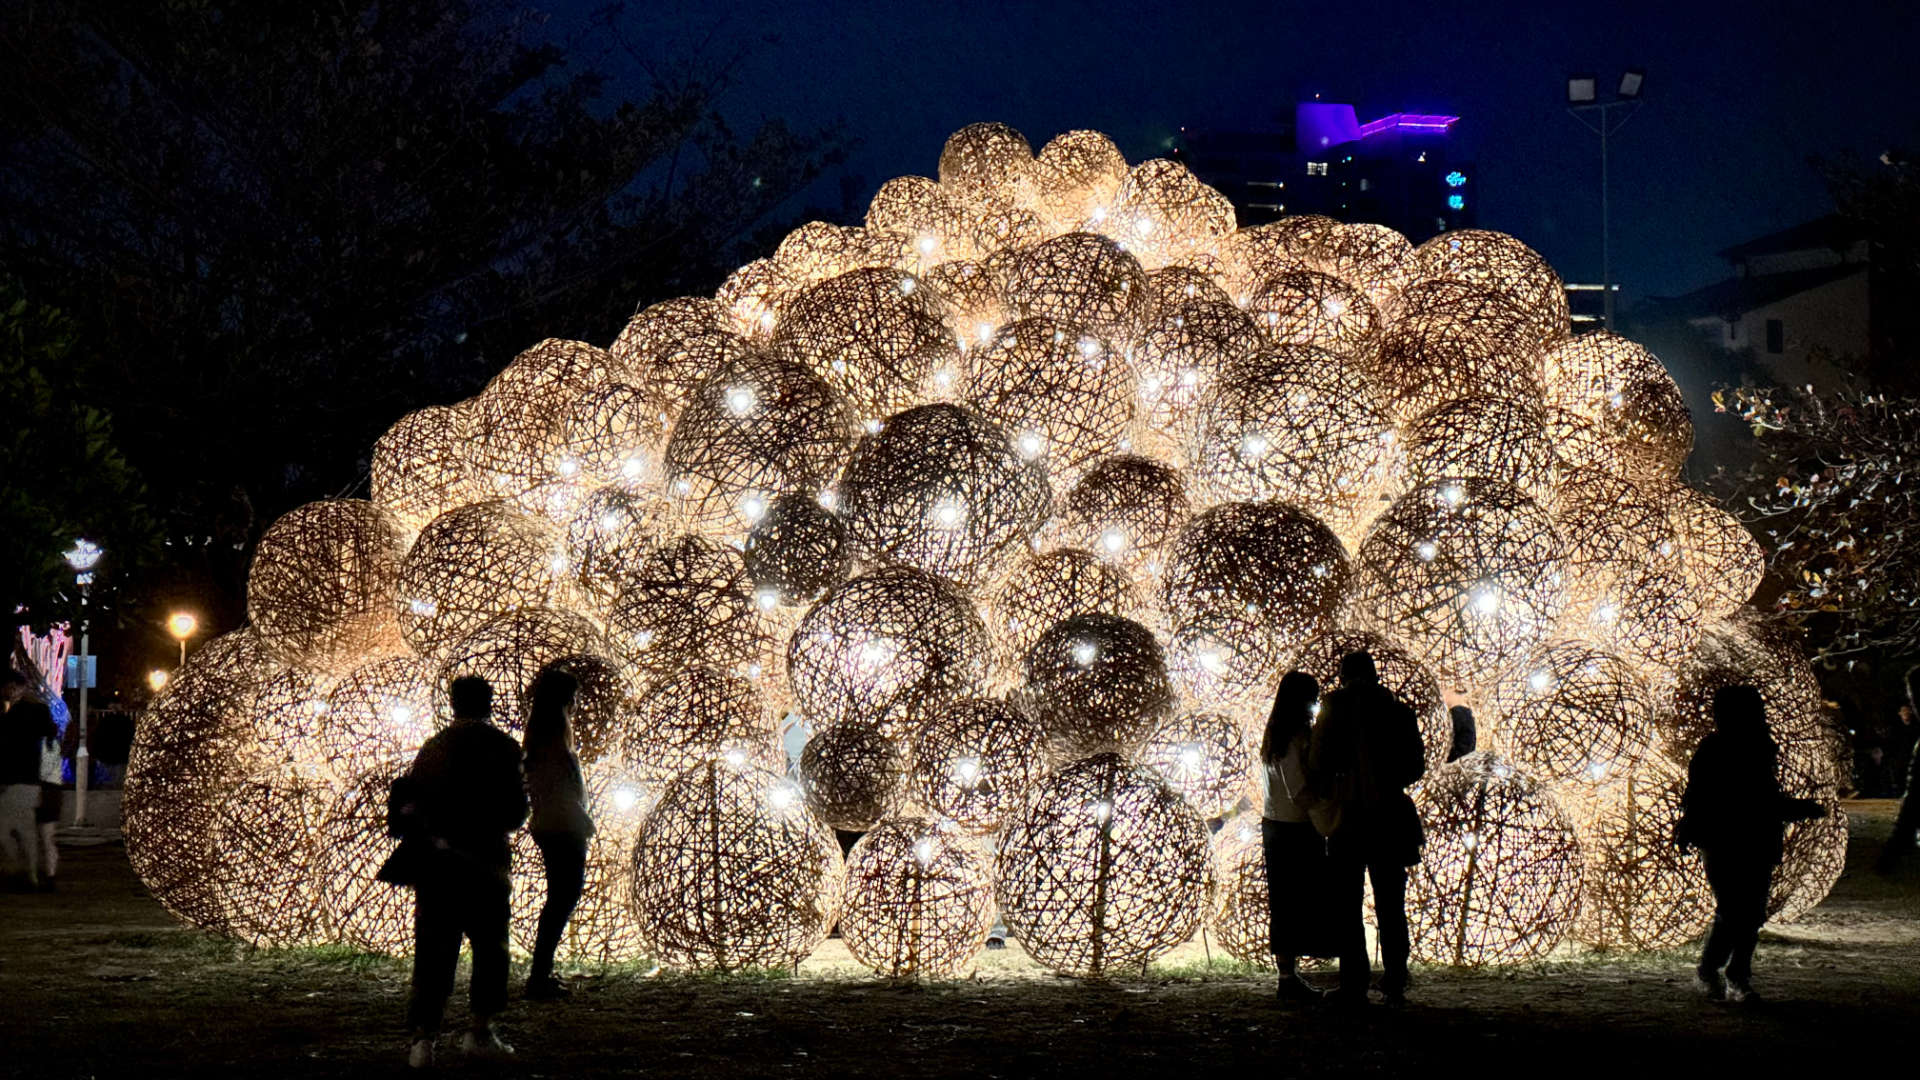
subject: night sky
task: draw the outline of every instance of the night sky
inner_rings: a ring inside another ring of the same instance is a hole
[[[1522,3],[1219,3],[1204,17],[1175,4],[970,2],[922,5],[856,0],[835,5],[745,0],[725,5],[630,5],[625,25],[661,59],[706,41],[708,57],[748,50],[720,110],[740,130],[767,115],[804,127],[841,121],[862,141],[846,171],[862,178],[861,197],[895,174],[933,174],[944,137],[970,121],[1012,123],[1037,147],[1056,132],[1084,126],[1106,131],[1134,161],[1161,153],[1178,127],[1254,126],[1303,96],[1356,103],[1363,121],[1398,110],[1462,115],[1457,137],[1477,164],[1480,225],[1514,233],[1540,250],[1570,280],[1598,278],[1598,140],[1564,111],[1564,75],[1594,70],[1608,88],[1622,66],[1647,67],[1646,106],[1613,141],[1614,274],[1630,297],[1677,293],[1723,276],[1717,249],[1822,214],[1832,207],[1807,158],[1816,154],[1870,161],[1890,145],[1920,149],[1920,113],[1913,75],[1920,35],[1909,3],[1730,4]],[[832,178],[811,194],[815,202],[838,204],[838,181]],[[560,29],[591,8],[558,7]]]

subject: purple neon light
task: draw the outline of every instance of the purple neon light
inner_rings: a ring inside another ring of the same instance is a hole
[[[1359,126],[1360,137],[1365,138],[1391,130],[1410,129],[1415,131],[1444,132],[1450,129],[1451,125],[1458,121],[1460,117],[1432,114],[1394,113]]]

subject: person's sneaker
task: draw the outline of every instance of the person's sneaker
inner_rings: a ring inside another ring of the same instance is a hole
[[[526,999],[532,1001],[558,1001],[568,999],[572,992],[570,988],[556,978],[548,977],[537,979],[529,979],[522,994]]]
[[[1694,985],[1696,990],[1709,1000],[1717,1001],[1726,1000],[1727,989],[1718,972],[1710,973],[1696,971]]]
[[[1283,1004],[1304,1004],[1318,1001],[1321,997],[1321,993],[1297,974],[1279,978],[1276,990],[1276,1000]]]
[[[411,1044],[408,1057],[408,1066],[415,1069],[427,1069],[432,1067],[434,1063],[435,1041],[431,1038],[416,1038]]]
[[[490,1025],[483,1030],[468,1030],[462,1038],[461,1049],[463,1054],[483,1058],[504,1058],[514,1053],[513,1047],[503,1041]]]
[[[1747,1004],[1756,1003],[1761,1000],[1760,996],[1748,981],[1740,979],[1729,979],[1726,984],[1725,991],[1725,999],[1729,1002],[1739,1004]]]

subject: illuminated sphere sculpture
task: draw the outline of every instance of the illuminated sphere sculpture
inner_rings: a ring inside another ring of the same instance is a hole
[[[1213,820],[1231,811],[1244,799],[1256,797],[1255,770],[1259,741],[1238,718],[1215,713],[1188,713],[1171,716],[1152,729],[1139,753],[1140,762],[1156,772],[1204,818]]]
[[[729,758],[764,765],[785,767],[784,753],[779,750],[779,731],[760,687],[745,678],[710,665],[696,664],[658,677],[634,696],[620,734],[609,749],[609,756],[636,769],[646,779],[666,779],[704,763]]]
[[[969,410],[949,404],[935,404],[900,413],[858,445],[839,483],[839,512],[854,548],[870,560],[908,565],[968,587],[993,574],[1045,522],[1051,494],[1044,468],[1036,461],[1025,459],[998,425]]]
[[[1665,372],[1659,360],[1643,347],[1612,331],[1598,330],[1571,337],[1546,350],[1542,358],[1549,402],[1598,421],[1617,407],[1616,400],[1628,384]]]
[[[1422,485],[1402,496],[1371,528],[1361,546],[1354,598],[1355,612],[1375,628],[1408,644],[1419,658],[1457,686],[1480,687],[1547,637],[1564,605],[1563,545],[1546,512],[1518,491],[1497,481],[1470,479]]]
[[[1204,184],[1183,163],[1165,158],[1145,161],[1131,169],[1114,197],[1110,225],[1128,249],[1148,270],[1181,263],[1202,252],[1210,252],[1235,229],[1235,213],[1232,204],[1219,192]]]
[[[1131,580],[1122,571],[1083,550],[1065,548],[1027,557],[1008,573],[988,605],[989,628],[1003,657],[1017,662],[1042,633],[1064,619],[1080,614],[1101,613],[1125,617],[1137,616],[1141,600]]]
[[[983,264],[962,260],[952,260],[935,265],[921,276],[922,284],[938,299],[949,330],[965,351],[975,349],[991,341],[996,330],[1006,319],[1006,309],[996,280]],[[935,372],[931,389],[933,396],[941,399],[962,388],[964,373],[957,370]]]
[[[1255,357],[1265,343],[1247,315],[1229,301],[1200,299],[1158,310],[1145,326],[1131,354],[1137,389],[1132,440],[1137,449],[1159,451],[1180,460],[1190,453],[1196,413],[1213,382]]]
[[[592,484],[619,484],[634,488],[653,480],[665,442],[672,429],[671,419],[677,406],[655,389],[615,382],[580,395],[567,406],[560,419],[560,446],[556,469],[561,478]]]
[[[459,436],[469,480],[484,497],[516,500],[529,509],[537,509],[540,489],[562,478],[559,470],[564,444],[564,422],[568,408],[580,397],[605,384],[616,364],[606,351],[582,342],[549,338],[520,354],[458,413]]]
[[[1293,667],[1315,677],[1323,695],[1338,686],[1341,662],[1347,654],[1364,650],[1373,657],[1380,682],[1417,715],[1429,770],[1444,764],[1452,743],[1452,727],[1444,691],[1433,671],[1405,647],[1377,633],[1360,630],[1335,630],[1311,639],[1303,645],[1292,661]]]
[[[1346,595],[1353,569],[1337,537],[1322,523],[1290,505],[1270,503],[1224,503],[1195,517],[1175,539],[1162,584],[1162,608],[1185,621],[1250,619],[1271,634],[1285,651],[1330,628]]]
[[[336,680],[332,677],[298,668],[283,668],[263,682],[254,695],[248,718],[256,748],[250,756],[257,764],[257,772],[293,782],[330,781],[334,775],[334,765],[323,744],[323,728],[327,722],[328,696]]]
[[[1245,305],[1263,283],[1278,275],[1312,268],[1311,251],[1319,234],[1338,225],[1332,219],[1313,215],[1297,215],[1261,225],[1237,230],[1220,246],[1224,284],[1234,302]]]
[[[568,563],[559,534],[546,522],[526,515],[503,501],[488,501],[448,511],[425,528],[408,551],[400,571],[397,603],[400,627],[411,650],[423,656],[442,657],[455,643],[497,615],[519,607],[564,601],[570,592]]]
[[[985,628],[967,595],[941,579],[914,569],[894,567],[857,577],[833,589],[807,613],[791,637],[788,649],[788,674],[797,708],[817,725],[850,720],[889,725],[912,724],[948,702],[975,693],[987,675],[989,644]]]
[[[933,390],[936,373],[961,371],[958,348],[941,316],[938,298],[911,275],[885,268],[865,268],[815,285],[796,297],[783,316],[775,336],[775,347],[793,362],[806,366],[845,398],[856,420],[880,419],[921,402]]]
[[[1673,839],[1686,783],[1685,773],[1655,758],[1608,784],[1597,796],[1595,812],[1578,823],[1587,863],[1582,904],[1572,935],[1583,944],[1600,949],[1658,950],[1675,948],[1701,936],[1713,918],[1712,896],[1698,852],[1682,852]]]
[[[1079,326],[1094,336],[1109,341],[1129,341],[1146,311],[1148,299],[1145,274],[1138,261],[1110,238],[1092,233],[1078,232],[1061,235],[1024,251],[1013,263],[1006,287],[1007,297],[1015,313],[1022,318],[1043,317]]]
[[[1060,536],[1067,544],[1082,548],[1133,573],[1157,575],[1164,566],[1164,549],[1191,516],[1191,504],[1182,475],[1174,468],[1149,458],[1125,454],[1104,458],[1093,466],[1063,497],[1060,507]]]
[[[1411,244],[1398,232],[1386,226],[1368,223],[1341,223],[1322,230],[1313,239],[1308,249],[1311,263],[1315,269],[1363,291],[1378,313],[1388,310],[1402,292],[1420,276],[1419,261]]]
[[[1637,480],[1648,485],[1675,482],[1693,448],[1694,437],[1690,412],[1679,387],[1664,370],[1628,383],[1609,399],[1609,407],[1599,419],[1599,427],[1617,441],[1626,470]]]
[[[436,681],[436,691],[443,696],[452,680],[467,676],[484,677],[493,689],[493,713],[496,724],[516,734],[524,725],[533,682],[543,669],[565,658],[581,655],[611,657],[611,647],[593,622],[584,616],[562,608],[529,607],[507,612],[487,622],[449,649]]]
[[[1768,729],[1779,748],[1780,780],[1791,796],[1815,796],[1837,781],[1825,739],[1820,688],[1805,660],[1759,637],[1743,625],[1729,621],[1709,626],[1688,660],[1677,669],[1670,700],[1658,716],[1660,746],[1675,763],[1684,767],[1703,738],[1714,730],[1713,701],[1718,690],[1731,685],[1754,685],[1762,697]]]
[[[1632,773],[1653,750],[1656,736],[1651,695],[1633,664],[1578,642],[1555,642],[1537,649],[1493,686],[1489,719],[1501,754],[1534,779],[1547,783],[1598,786]]]
[[[660,399],[669,415],[676,415],[699,386],[724,365],[747,356],[751,346],[730,328],[730,320],[715,300],[702,297],[685,297],[661,301],[639,312],[627,324],[608,351],[617,367],[632,373],[625,376],[648,395]]]
[[[262,535],[248,574],[248,615],[262,644],[283,662],[338,673],[367,653],[396,653],[403,650],[395,608],[396,587],[407,543],[399,520],[375,503],[359,500],[328,500],[306,504],[278,518]]]
[[[1472,477],[1499,481],[1542,503],[1553,490],[1554,459],[1543,416],[1527,402],[1496,396],[1478,396],[1454,400],[1427,412],[1409,423],[1405,431],[1406,476],[1412,485]]]
[[[1113,750],[1136,750],[1175,703],[1162,649],[1149,629],[1132,620],[1108,614],[1083,614],[1064,619],[1042,633],[1024,655],[1025,691],[1058,756],[1068,758]]]
[[[1109,215],[1111,203],[1130,172],[1125,158],[1104,133],[1081,130],[1064,133],[1051,139],[1036,156],[1032,171],[1037,208],[1047,223],[1062,232],[1097,226]]]
[[[1036,963],[1062,974],[1100,978],[1118,970],[1143,969],[1151,960],[1192,937],[1204,917],[1212,886],[1209,829],[1191,807],[1156,775],[1113,754],[1101,754],[1069,764],[1044,782],[1003,834],[997,854],[997,897],[1007,925]]]
[[[436,703],[443,694],[438,663],[412,657],[395,657],[375,660],[354,669],[336,684],[326,702],[320,736],[324,756],[341,780],[381,771],[394,775],[403,770],[445,719],[437,712]]]
[[[1095,460],[1122,449],[1132,418],[1134,380],[1130,367],[1105,339],[1076,331],[1072,325],[1045,318],[1028,318],[1002,329],[978,355],[969,388],[968,406],[1008,431],[1022,455],[1041,457],[1052,477],[1069,487]]]
[[[706,662],[756,678],[773,653],[772,632],[752,594],[752,585],[739,552],[703,537],[688,535],[660,544],[628,579],[607,614],[610,645],[637,671],[648,675],[677,670],[692,662]]]
[[[312,886],[319,860],[320,826],[332,795],[324,784],[261,773],[237,784],[221,797],[211,823],[209,844],[221,854],[210,874],[210,889],[221,910],[221,931],[255,946],[275,948],[316,944],[326,937],[326,895]]]
[[[677,533],[670,502],[651,490],[629,491],[615,485],[596,490],[582,501],[565,526],[565,550],[577,581],[591,603],[599,607],[613,602],[630,576],[639,570],[658,542]]]
[[[416,533],[445,511],[479,500],[481,494],[469,483],[459,442],[457,406],[429,406],[404,415],[375,443],[370,462],[370,489],[372,501],[389,510],[408,533]]]
[[[747,535],[743,553],[744,566],[754,586],[756,602],[764,606],[769,600],[778,606],[812,601],[847,577],[853,559],[844,521],[821,505],[817,496],[804,492],[793,492],[772,501]]]
[[[631,962],[647,955],[647,946],[634,916],[629,897],[631,851],[653,801],[651,792],[639,778],[617,765],[603,763],[586,768],[587,808],[596,828],[588,844],[585,885],[578,903],[564,929],[556,955],[560,962],[599,966]],[[537,940],[539,915],[545,899],[543,874],[534,887],[523,891],[514,907],[512,938],[518,949],[531,953]],[[541,867],[541,856],[530,832],[514,833],[514,865],[525,868]]]
[[[1031,184],[1034,156],[1026,137],[1012,127],[998,123],[974,123],[949,136],[940,156],[938,173],[940,185],[949,195],[964,204],[1010,204],[1025,201]]]
[[[1231,306],[1233,302],[1217,276],[1217,260],[1208,260],[1208,269],[1185,265],[1169,265],[1147,274],[1151,310],[1156,320],[1181,307],[1191,303],[1224,304]]]
[[[1286,664],[1291,647],[1285,644],[1257,617],[1216,614],[1199,615],[1175,625],[1165,644],[1169,676],[1183,701],[1199,707],[1227,712],[1249,725],[1260,723]]]
[[[1047,772],[1045,730],[1015,702],[971,697],[951,703],[933,713],[915,732],[910,773],[911,796],[930,812],[953,821],[963,831],[976,835],[998,832],[1011,814],[1021,807],[1029,791]]]
[[[691,768],[668,783],[642,825],[633,850],[631,868],[632,905],[643,936],[660,962],[672,967],[730,969],[795,966],[825,939],[841,911],[846,869],[832,832],[808,813],[798,787],[769,770],[711,762]]]
[[[1398,316],[1366,359],[1364,371],[1380,394],[1380,405],[1397,417],[1409,419],[1447,402],[1498,387],[1506,396],[1537,401],[1543,392],[1536,327],[1529,325],[1527,314],[1500,293],[1459,282],[1427,280],[1415,284],[1400,296]]]
[[[905,797],[908,760],[905,746],[873,726],[856,722],[844,722],[823,727],[808,740],[798,763],[798,777],[810,811],[832,828],[860,833],[898,812]]]
[[[1343,357],[1365,353],[1378,327],[1378,315],[1363,291],[1327,274],[1305,269],[1275,275],[1259,286],[1248,304],[1248,315],[1266,339],[1277,345],[1301,345],[1322,348]]]
[[[1682,547],[1689,583],[1704,600],[1707,619],[1732,613],[1750,599],[1765,575],[1765,554],[1755,537],[1739,520],[1699,492],[1684,488],[1675,490],[1669,504],[1674,531]]]
[[[870,234],[891,233],[907,237],[917,262],[926,266],[957,260],[971,260],[980,256],[973,239],[978,217],[935,181],[927,177],[907,176],[894,178],[882,184],[870,202],[865,218],[865,227]]]
[[[1527,960],[1545,955],[1568,934],[1580,908],[1584,868],[1583,850],[1570,820],[1551,795],[1513,767],[1489,753],[1479,751],[1430,773],[1415,796],[1428,839],[1421,860],[1409,876],[1407,904],[1415,959],[1470,967]]]
[[[387,833],[388,800],[393,772],[388,766],[344,780],[321,825],[316,883],[330,901],[333,939],[363,951],[393,955],[408,953],[413,945],[414,898],[410,892],[377,879],[378,871],[399,843]]]
[[[1817,906],[1831,891],[1845,869],[1849,833],[1846,812],[1830,800],[1824,816],[1789,826],[1785,839],[1783,862],[1776,868],[1768,906],[1770,919],[1782,922],[1795,920]]]
[[[978,843],[950,822],[923,818],[890,819],[867,832],[848,853],[846,896],[839,930],[854,958],[887,978],[950,978],[964,974],[984,946],[995,917],[991,862]]]
[[[1564,284],[1545,259],[1514,237],[1489,230],[1467,229],[1447,231],[1420,245],[1415,251],[1423,276],[1430,279],[1461,282],[1494,290],[1506,297],[1527,314],[1527,321],[1539,345],[1550,345],[1568,336],[1570,322]]]

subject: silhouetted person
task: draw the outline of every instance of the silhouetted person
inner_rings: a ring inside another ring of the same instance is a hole
[[[578,680],[564,671],[548,668],[535,681],[523,741],[528,795],[531,806],[529,830],[542,855],[547,886],[525,991],[527,998],[546,1001],[566,997],[569,990],[552,975],[554,957],[561,935],[583,892],[589,841],[595,829],[586,804],[585,784],[572,741],[571,720],[578,693]]]
[[[6,667],[0,684],[0,754],[0,876],[11,889],[38,887],[39,831],[35,816],[41,800],[40,771],[43,714],[48,724],[52,722],[45,705],[27,698],[28,684],[24,676]]]
[[[1877,862],[1877,870],[1883,874],[1891,874],[1902,859],[1913,850],[1920,825],[1920,806],[1915,800],[1916,774],[1920,772],[1920,740],[1916,740],[1908,757],[1901,802],[1891,833]],[[1920,712],[1920,665],[1906,671],[1905,681],[1909,702],[1914,712]],[[1909,722],[1897,730],[1896,737],[1913,738],[1915,729]]]
[[[1719,688],[1714,697],[1715,730],[1702,740],[1690,763],[1678,838],[1683,847],[1698,847],[1717,908],[1696,974],[1696,985],[1711,998],[1742,1002],[1752,999],[1751,964],[1759,930],[1765,922],[1773,870],[1782,860],[1785,824],[1818,816],[1823,808],[1812,800],[1790,799],[1782,792],[1777,775],[1778,747],[1766,728],[1763,698],[1754,686],[1738,685]]]
[[[1477,729],[1475,717],[1470,707],[1463,705],[1455,705],[1448,710],[1451,723],[1451,740],[1449,752],[1446,760],[1450,762],[1475,752],[1477,743]]]
[[[1313,825],[1308,807],[1307,772],[1313,714],[1319,694],[1318,682],[1305,672],[1291,671],[1281,680],[1260,747],[1262,764],[1262,841],[1268,892],[1270,949],[1279,969],[1278,999],[1295,1002],[1318,999],[1318,992],[1298,974],[1298,957],[1331,955],[1327,930],[1329,884],[1325,840]]]
[[[43,892],[55,892],[59,859],[57,832],[63,796],[63,756],[59,728],[49,707],[44,702],[21,702],[16,711],[25,711],[24,726],[29,730],[38,728],[38,774],[40,795],[33,818],[36,824],[38,889]]]
[[[1328,839],[1340,960],[1340,988],[1333,997],[1340,1003],[1357,1006],[1366,1003],[1370,971],[1364,936],[1363,910],[1366,881],[1372,884],[1384,971],[1380,987],[1389,1004],[1401,1004],[1408,984],[1409,931],[1405,911],[1407,868],[1417,863],[1425,839],[1415,807],[1405,790],[1425,772],[1424,748],[1414,712],[1379,683],[1375,664],[1369,652],[1350,652],[1341,662],[1341,687],[1324,696],[1312,739],[1309,769],[1317,825]]]
[[[417,1068],[429,1066],[455,976],[462,937],[471,943],[470,1027],[461,1045],[469,1053],[504,1055],[512,1050],[500,1040],[492,1022],[506,1002],[511,891],[509,834],[526,819],[528,811],[520,745],[491,723],[493,690],[485,680],[472,676],[454,679],[449,689],[454,721],[424,744],[406,775],[397,780],[391,807],[392,827],[403,836],[402,849],[388,865],[404,864],[382,877],[413,885],[416,892],[415,951],[408,1019],[413,1041],[408,1062]]]

